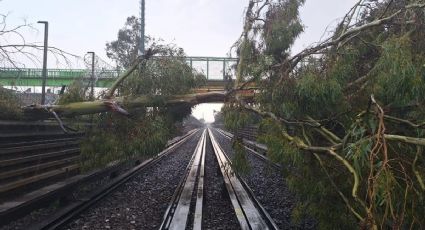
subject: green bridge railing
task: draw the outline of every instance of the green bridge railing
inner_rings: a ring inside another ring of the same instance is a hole
[[[20,69],[16,68],[0,68],[0,85],[7,86],[42,86],[42,69],[32,68],[24,68]],[[203,64],[203,70],[209,80],[223,80],[229,66],[237,62],[237,58],[217,57],[186,57],[187,63],[193,68],[199,68],[200,64]],[[47,78],[47,86],[56,87],[70,84],[77,79],[82,79],[89,81],[90,79],[91,71],[86,69],[48,69]],[[123,71],[117,70],[102,70],[95,69],[96,87],[109,87],[119,75]],[[219,66],[222,76],[211,76],[211,63],[215,64],[215,67]]]
[[[0,68],[0,84],[6,86],[41,86],[42,82],[42,69],[35,69],[27,68],[23,69],[7,68]],[[91,72],[89,70],[79,69],[48,69],[47,77],[47,86],[57,86],[68,85],[77,79],[84,79],[89,80]],[[96,87],[107,87],[119,76],[119,71],[115,70],[105,70],[101,71],[95,71],[95,75],[97,79],[96,83]]]

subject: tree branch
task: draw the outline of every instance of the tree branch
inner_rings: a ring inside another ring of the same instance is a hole
[[[106,96],[107,100],[109,98],[112,98],[115,93],[116,90],[123,81],[136,70],[139,65],[144,60],[140,58],[137,58],[132,66],[125,72],[120,76],[118,78],[113,84],[110,88]]]
[[[385,139],[392,141],[396,141],[411,144],[425,146],[425,138],[417,138],[405,136],[397,135],[386,134],[384,135]]]
[[[319,51],[329,47],[337,45],[341,42],[348,38],[352,39],[354,37],[350,37],[354,34],[359,33],[371,28],[379,26],[388,22],[392,20],[403,12],[408,9],[419,8],[424,8],[425,4],[421,4],[413,4],[406,6],[404,10],[401,9],[389,16],[384,18],[378,19],[366,24],[350,29],[343,33],[337,38],[332,40],[329,38],[324,42],[314,47],[308,48],[293,56],[289,61],[291,70],[302,60],[306,57],[315,54]],[[281,63],[276,66],[277,68],[285,63]]]
[[[384,118],[390,121],[399,123],[403,124],[408,125],[414,128],[425,128],[425,122],[419,123],[421,124],[416,124],[408,120],[402,119],[387,115],[384,115]]]

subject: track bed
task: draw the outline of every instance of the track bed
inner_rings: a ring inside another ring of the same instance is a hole
[[[160,226],[163,214],[184,172],[186,166],[190,160],[193,153],[193,149],[201,134],[199,131],[191,139],[184,143],[171,154],[157,164],[154,165],[123,185],[96,205],[80,215],[80,218],[74,220],[67,226],[62,229],[156,229]]]

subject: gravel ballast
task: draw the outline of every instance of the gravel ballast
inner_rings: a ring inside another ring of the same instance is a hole
[[[220,168],[212,146],[210,138],[208,138],[207,141],[205,164],[204,189],[203,212],[202,229],[241,229],[226,188]]]
[[[202,132],[198,132],[189,140],[180,146],[171,154],[159,162],[130,180],[93,207],[81,214],[80,218],[73,221],[63,229],[158,229],[161,223],[163,216],[173,194],[190,160],[198,140]]]

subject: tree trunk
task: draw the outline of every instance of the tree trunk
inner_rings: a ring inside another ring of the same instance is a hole
[[[51,117],[51,113],[54,112],[59,116],[72,117],[82,115],[93,114],[111,111],[125,113],[121,106],[130,109],[141,107],[165,107],[183,104],[194,105],[203,103],[224,102],[227,97],[227,92],[208,92],[210,93],[191,94],[167,96],[148,96],[126,97],[120,97],[109,99],[105,99],[93,101],[81,102],[77,102],[64,105],[49,105],[45,106],[39,105],[24,108],[24,112],[29,119],[41,119]]]

